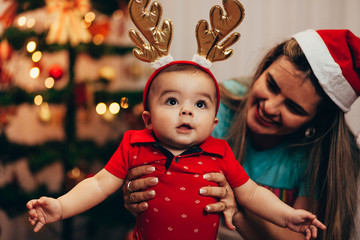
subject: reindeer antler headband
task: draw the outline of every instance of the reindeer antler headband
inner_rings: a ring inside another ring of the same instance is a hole
[[[213,62],[225,60],[231,56],[233,51],[228,48],[240,39],[240,33],[231,33],[242,21],[245,15],[244,8],[240,2],[236,0],[223,0],[224,12],[220,6],[216,5],[211,8],[210,13],[210,18],[211,30],[206,20],[200,20],[196,26],[195,34],[197,39],[198,51],[193,57],[193,62],[189,61],[174,61],[173,57],[169,54],[169,50],[173,33],[173,26],[171,20],[165,18],[159,27],[162,14],[162,5],[156,1],[152,2],[148,11],[149,0],[130,0],[129,5],[129,10],[130,16],[135,25],[147,41],[146,43],[137,30],[133,29],[129,30],[129,36],[138,48],[133,49],[133,54],[139,59],[146,62],[150,62],[155,71],[150,77],[146,85],[144,92],[144,109],[146,105],[147,93],[151,83],[158,73],[167,66],[179,63],[184,64],[191,64],[200,67],[212,77],[215,83],[217,90],[219,105],[219,91],[217,82],[215,78],[209,70]]]

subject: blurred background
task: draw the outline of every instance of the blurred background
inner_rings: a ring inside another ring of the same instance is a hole
[[[117,193],[90,211],[62,222],[48,225],[38,233],[32,233],[32,226],[28,223],[25,205],[28,200],[44,195],[56,197],[68,190],[84,178],[94,175],[108,160],[120,142],[124,132],[129,129],[141,129],[142,91],[148,76],[152,73],[150,66],[134,58],[131,53],[132,45],[126,32],[133,27],[127,12],[127,0],[0,0],[0,240],[39,240],[126,239],[126,232],[133,226],[134,218],[124,209],[121,193]],[[246,12],[244,22],[236,29],[242,36],[234,48],[234,54],[229,60],[213,64],[212,70],[219,82],[232,78],[250,76],[259,60],[274,44],[290,37],[296,32],[308,29],[348,28],[360,37],[360,0],[242,0]],[[174,25],[174,37],[170,52],[176,60],[190,60],[196,51],[195,26],[198,20],[207,19],[210,8],[215,4],[223,5],[221,0],[157,0],[164,6],[163,18],[170,18]],[[353,133],[360,135],[360,101],[358,100],[346,116]]]

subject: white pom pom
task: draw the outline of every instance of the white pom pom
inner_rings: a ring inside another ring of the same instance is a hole
[[[193,57],[192,61],[198,64],[203,67],[208,68],[206,69],[210,69],[212,65],[212,62],[211,62],[204,57],[197,54],[196,53]]]
[[[155,61],[153,62],[151,62],[151,67],[152,65],[153,70],[156,70],[175,60],[173,58],[170,54],[162,57],[161,57]]]

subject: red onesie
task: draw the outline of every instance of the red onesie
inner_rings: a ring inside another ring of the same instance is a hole
[[[217,184],[203,179],[203,174],[211,172],[222,172],[226,177],[232,188],[238,187],[246,182],[249,178],[242,166],[238,163],[226,141],[210,137],[200,145],[187,150],[179,156],[174,156],[157,143],[151,131],[146,129],[138,131],[131,130],[126,132],[120,145],[105,167],[107,171],[122,179],[126,177],[128,169],[139,165],[150,164],[157,169],[151,176],[158,176],[159,182],[154,188],[156,192],[156,197],[148,202],[149,207],[145,212],[138,216],[134,234],[135,239],[165,240],[216,239],[219,222],[219,214],[206,214],[203,209],[207,204],[217,202],[216,198],[200,196],[199,191],[200,187]]]

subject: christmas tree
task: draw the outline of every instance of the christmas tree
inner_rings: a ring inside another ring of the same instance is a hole
[[[96,173],[108,160],[117,147],[124,132],[129,129],[138,129],[143,127],[140,116],[143,86],[150,72],[147,66],[140,63],[131,54],[132,47],[126,33],[130,24],[127,11],[127,1],[93,0],[40,0],[24,1],[0,0],[0,197],[0,207],[10,218],[26,213],[25,205],[28,200],[45,195],[56,197],[69,190],[79,181]],[[97,225],[120,225],[131,226],[133,222],[131,215],[124,210],[121,195],[117,193],[104,203],[87,213],[86,223],[88,235],[93,236]],[[62,230],[58,233],[66,240],[73,239],[73,219],[63,221]]]

